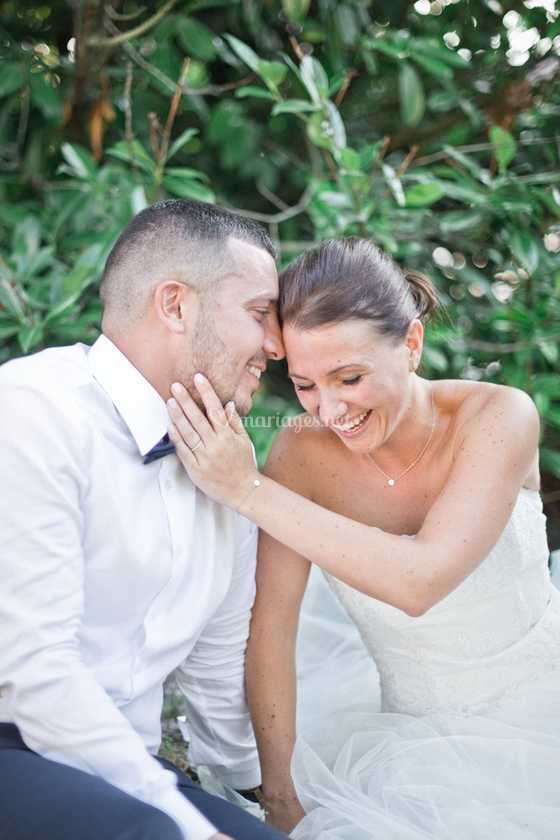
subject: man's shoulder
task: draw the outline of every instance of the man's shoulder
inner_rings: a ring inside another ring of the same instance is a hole
[[[32,390],[38,393],[57,394],[57,396],[86,384],[91,380],[87,357],[89,346],[78,343],[73,345],[48,348],[33,354],[12,359],[0,365],[0,388],[4,389],[20,387]]]
[[[33,425],[48,417],[59,418],[61,422],[76,420],[75,424],[80,425],[83,412],[80,408],[79,393],[93,381],[87,360],[88,345],[76,344],[69,346],[49,348],[30,355],[13,359],[0,366],[0,406],[3,416],[12,423],[16,421]]]

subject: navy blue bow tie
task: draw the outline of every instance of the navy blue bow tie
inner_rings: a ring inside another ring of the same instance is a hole
[[[175,448],[174,444],[170,441],[167,432],[158,443],[148,452],[143,456],[143,463],[147,464],[174,452]]]

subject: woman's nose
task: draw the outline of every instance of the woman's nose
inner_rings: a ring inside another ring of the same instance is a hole
[[[325,395],[320,397],[319,410],[319,416],[323,424],[329,425],[334,421],[341,419],[347,411],[347,404],[335,398]]]

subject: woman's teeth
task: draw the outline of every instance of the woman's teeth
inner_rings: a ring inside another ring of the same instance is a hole
[[[337,429],[343,432],[348,432],[354,430],[360,426],[367,418],[372,411],[367,411],[349,421],[347,421],[343,424],[333,423],[333,426]]]
[[[261,377],[262,372],[260,368],[250,365],[248,365],[246,369],[258,379],[262,378]]]

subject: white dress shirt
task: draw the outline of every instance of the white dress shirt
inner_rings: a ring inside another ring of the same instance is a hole
[[[169,814],[181,827],[187,840],[205,840],[218,830],[178,792],[174,775],[152,758],[159,746],[164,679],[175,669],[187,701],[192,761],[210,766],[224,782],[239,789],[260,783],[256,746],[244,696],[244,657],[255,586],[256,528],[229,508],[215,504],[194,487],[174,453],[144,466],[142,458],[165,434],[168,420],[164,400],[112,342],[102,335],[91,348],[83,344],[51,349],[7,363],[0,368],[0,721],[15,723],[28,747],[45,757],[97,775],[121,789]]]

